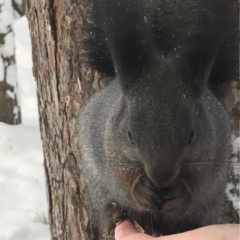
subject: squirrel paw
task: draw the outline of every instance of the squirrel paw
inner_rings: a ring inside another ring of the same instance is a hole
[[[162,207],[162,212],[163,212],[168,215],[175,216],[173,217],[178,217],[186,213],[187,210],[192,201],[192,193],[188,185],[183,181],[174,181],[170,186],[165,189],[164,188],[164,193],[163,197],[164,203]]]
[[[139,210],[144,211],[152,211],[161,210],[163,202],[163,197],[162,199],[163,194],[162,190],[159,190],[155,187],[153,185],[146,175],[144,174],[140,174],[135,180],[133,183],[131,190],[131,195]]]
[[[109,234],[111,230],[114,229],[117,224],[120,224],[121,221],[125,220],[126,216],[126,212],[125,208],[120,205],[116,202],[112,202],[108,204],[107,204],[104,210],[104,216],[102,219],[101,226],[102,229],[107,229],[107,231]]]

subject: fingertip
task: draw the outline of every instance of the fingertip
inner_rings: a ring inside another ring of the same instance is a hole
[[[125,237],[126,237],[135,233],[138,233],[136,229],[133,224],[128,220],[126,220],[122,222],[117,224],[116,228],[115,229],[115,238],[116,240],[120,240],[124,238]]]

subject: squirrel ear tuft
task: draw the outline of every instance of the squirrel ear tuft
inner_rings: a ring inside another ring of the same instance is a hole
[[[144,10],[141,1],[135,0],[110,1],[104,0],[104,9],[102,9],[103,28],[106,36],[106,40],[110,50],[114,64],[115,69],[120,80],[124,87],[126,87],[137,82],[142,74],[145,70],[151,58],[152,51],[149,36],[147,33],[148,29],[144,20]]]

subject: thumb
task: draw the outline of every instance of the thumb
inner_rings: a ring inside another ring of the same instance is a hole
[[[116,240],[120,240],[130,236],[130,235],[137,234],[138,234],[138,232],[132,223],[128,220],[125,221],[116,226],[115,231],[115,238]]]

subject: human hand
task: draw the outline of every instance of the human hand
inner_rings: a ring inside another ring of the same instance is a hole
[[[115,239],[118,240],[151,240],[155,239],[164,240],[239,240],[240,232],[240,225],[238,224],[229,224],[213,225],[204,227],[190,231],[178,234],[171,235],[159,237],[158,238],[147,235],[148,234],[139,233],[134,226],[129,220],[126,220],[118,225],[115,229]]]

